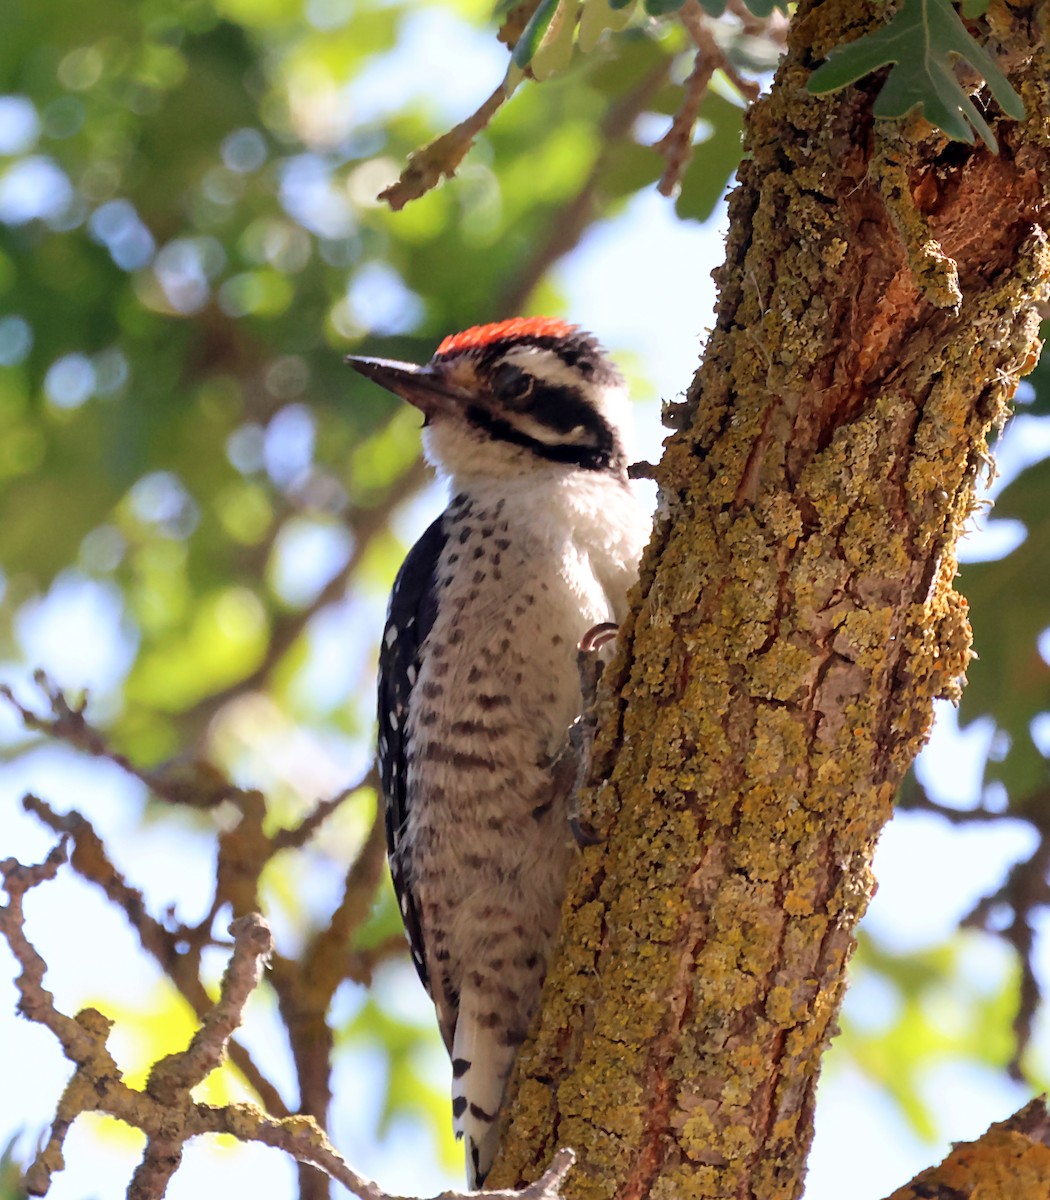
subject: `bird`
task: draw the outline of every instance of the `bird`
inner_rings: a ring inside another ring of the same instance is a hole
[[[565,762],[569,729],[582,713],[576,648],[590,629],[605,622],[622,623],[651,520],[628,478],[631,414],[625,379],[593,335],[556,317],[521,317],[482,325],[445,337],[425,365],[350,355],[349,366],[422,411],[424,456],[449,485],[450,503],[407,554],[393,587],[379,653],[378,756],[390,868],[416,969],[432,1000],[452,1068],[452,1112],[456,1136],[464,1138],[468,1185],[482,1187],[498,1147],[498,1117],[514,1059],[534,1017],[556,933],[572,854]]]

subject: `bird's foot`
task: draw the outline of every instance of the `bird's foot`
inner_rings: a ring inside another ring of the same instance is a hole
[[[618,624],[603,621],[589,629],[580,640],[577,657],[582,703],[581,714],[569,729],[569,741],[575,753],[576,771],[568,806],[570,830],[580,848],[598,844],[603,840],[590,824],[583,819],[580,812],[580,797],[589,763],[597,722],[597,689],[605,664],[602,654],[603,649],[614,640],[618,632]]]
[[[569,827],[577,844],[581,847],[599,844],[603,839],[581,815],[579,798],[586,778],[597,722],[596,704],[598,684],[604,667],[602,651],[617,635],[618,625],[606,621],[589,629],[580,640],[577,658],[581,689],[581,713],[568,729],[566,738],[558,750],[544,765],[552,773],[554,796],[563,797],[567,807]]]

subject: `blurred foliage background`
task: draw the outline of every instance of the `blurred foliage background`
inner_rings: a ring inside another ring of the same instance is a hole
[[[88,716],[115,750],[158,778],[200,784],[202,766],[266,796],[266,831],[295,826],[321,799],[352,791],[307,845],[267,863],[260,895],[283,952],[291,960],[327,922],[372,821],[373,674],[384,600],[406,545],[441,503],[418,461],[418,420],[340,364],[349,351],[424,360],[445,332],[520,311],[564,311],[574,248],[597,229],[618,230],[665,164],[651,146],[676,110],[692,57],[677,24],[640,23],[551,83],[523,86],[471,152],[456,179],[393,215],[375,200],[412,151],[459,119],[498,83],[506,57],[480,0],[146,0],[142,3],[6,0],[0,14],[0,672],[30,708],[41,704],[30,678],[39,665],[64,689],[90,688]],[[923,1139],[969,1136],[1050,1078],[1050,1033],[1039,1014],[1050,847],[1050,521],[1050,377],[1041,367],[1004,442],[1007,485],[962,574],[980,654],[961,708],[962,735],[949,712],[880,856],[884,893],[872,912],[826,1090],[867,1108],[829,1102],[818,1116],[818,1155],[865,1180],[886,1146],[842,1147],[836,1130],[866,1124],[897,1144],[891,1184],[936,1156]],[[401,953],[392,892],[385,878],[352,949],[377,948],[371,989],[349,980],[335,994],[335,1143],[388,1186],[432,1191],[460,1170],[448,1128],[447,1073],[428,1005]],[[25,789],[91,818],[123,873],[170,930],[207,920],[220,942],[229,913],[211,911],[218,838],[234,819],[228,807],[158,802],[145,782],[77,748],[47,742],[5,711],[0,776],[0,853],[39,858],[53,839],[18,804]],[[132,1077],[188,1036],[190,1012],[111,907],[70,873],[29,904],[30,927],[68,1009],[91,1002],[117,1018],[122,1060]],[[0,1197],[19,1194],[9,1163],[27,1158],[67,1074],[53,1043],[13,1018],[14,992],[5,982],[0,1023],[20,1065],[0,1091]],[[703,101],[694,157],[673,206],[683,223],[715,214],[740,152],[740,98],[720,73]],[[696,339],[702,317],[670,330],[650,327],[645,296],[667,285],[660,273],[699,278],[720,253],[712,225],[710,261],[654,260],[649,276],[623,274],[619,303],[636,314],[642,353],[629,363],[638,394],[650,396],[662,338]],[[118,1194],[137,1151],[135,1137],[88,1122],[52,1195]],[[295,1173],[273,1155],[226,1148],[177,1176],[178,1188],[216,1193],[220,1176],[261,1197],[292,1195]],[[244,1039],[291,1109],[298,1091],[276,1001],[262,993]],[[775,62],[776,43],[730,11],[716,33],[736,67],[761,74]],[[206,945],[201,966],[212,984],[224,965],[220,948]],[[232,1068],[213,1094],[253,1097]]]

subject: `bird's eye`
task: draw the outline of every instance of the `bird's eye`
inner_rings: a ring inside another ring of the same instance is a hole
[[[501,401],[517,406],[529,396],[533,389],[535,381],[533,377],[520,368],[510,364],[504,364],[497,369],[493,381],[494,390]]]

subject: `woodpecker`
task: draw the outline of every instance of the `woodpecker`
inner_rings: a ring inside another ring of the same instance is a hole
[[[498,1114],[513,1060],[534,1016],[559,918],[572,847],[564,763],[569,728],[582,711],[576,647],[588,630],[602,622],[621,622],[650,521],[627,480],[629,407],[624,379],[592,335],[555,318],[519,318],[472,328],[444,339],[426,365],[350,356],[349,365],[422,411],[425,457],[450,486],[451,502],[410,551],[395,581],[380,652],[378,696],[379,754],[390,866],[417,972],[430,995],[452,1064],[452,1110],[457,1136],[465,1137],[468,1184],[480,1188],[496,1155]]]

